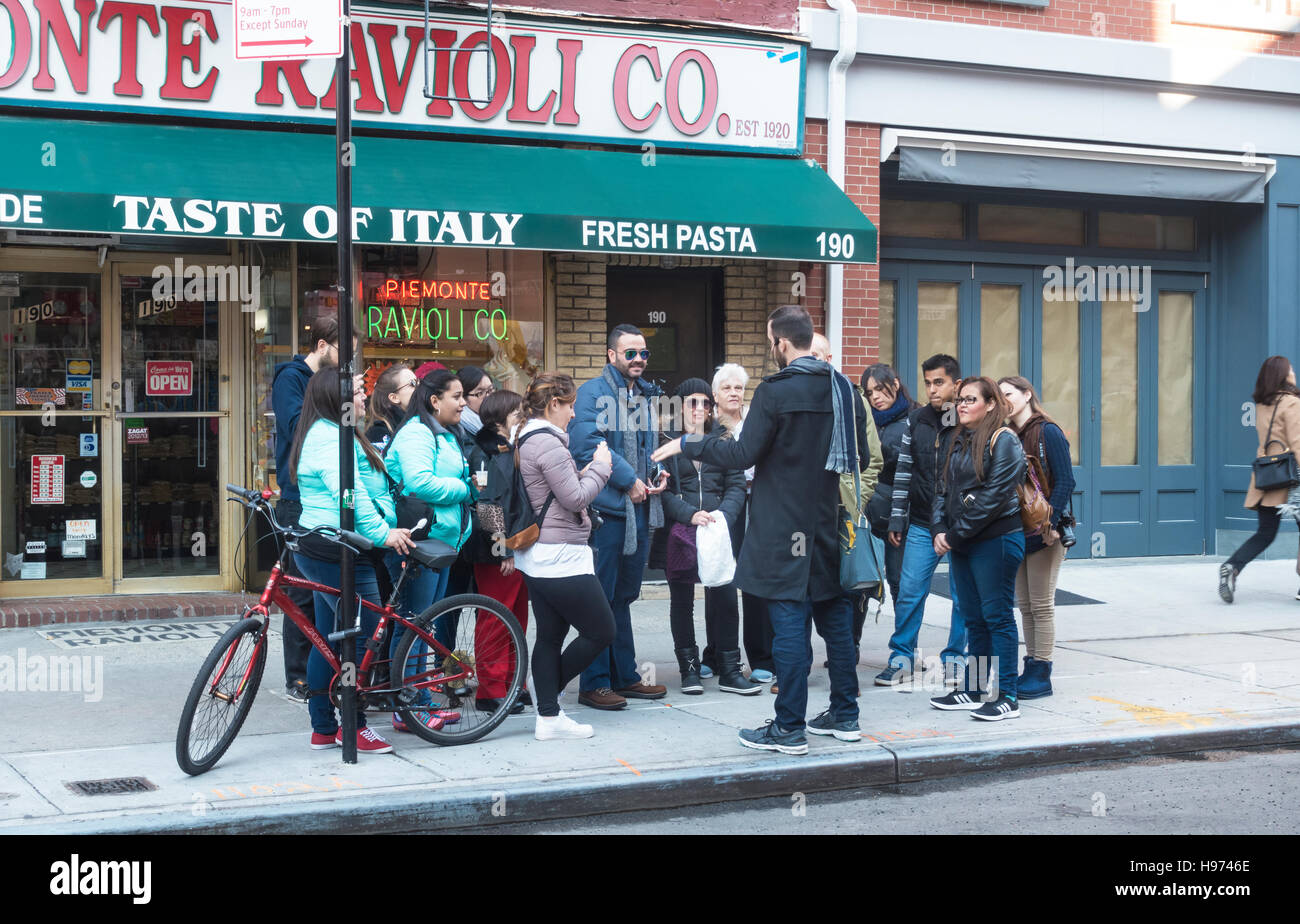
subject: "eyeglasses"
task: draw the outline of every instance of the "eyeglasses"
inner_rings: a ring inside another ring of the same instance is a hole
[[[650,350],[646,349],[638,350],[628,349],[622,351],[626,361],[632,361],[639,355],[642,360],[648,360],[650,356]]]
[[[413,388],[417,386],[418,382],[416,381],[411,381],[403,384],[394,389],[394,392],[399,392],[407,388]]]
[[[974,405],[981,402],[983,399],[978,396],[963,396],[958,398],[956,403],[959,405]]]
[[[478,398],[485,397],[495,392],[495,388],[493,386],[489,385],[484,388],[483,387],[477,388],[475,390],[468,393],[468,397],[474,397]]]

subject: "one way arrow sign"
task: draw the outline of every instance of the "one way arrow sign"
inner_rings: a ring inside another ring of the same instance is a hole
[[[342,53],[343,31],[342,0],[233,0],[233,13],[235,28],[235,58],[240,59],[298,59],[310,57],[338,58]]]

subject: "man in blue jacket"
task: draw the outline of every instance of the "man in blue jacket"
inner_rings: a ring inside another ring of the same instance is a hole
[[[627,698],[656,699],[666,696],[666,686],[644,683],[637,669],[629,605],[638,598],[649,549],[649,528],[664,526],[660,495],[667,483],[667,473],[649,459],[657,445],[659,388],[642,379],[650,358],[643,333],[633,325],[618,325],[610,331],[607,341],[608,364],[600,375],[579,387],[569,431],[571,451],[579,467],[590,463],[598,443],[607,442],[613,458],[613,471],[608,483],[592,503],[605,522],[593,535],[596,576],[602,585],[616,621],[614,645],[602,652],[581,675],[579,703],[593,708],[609,710],[625,708]]]
[[[276,518],[282,526],[297,526],[302,512],[298,488],[289,476],[289,459],[308,381],[320,369],[336,366],[338,362],[338,324],[336,315],[317,317],[312,323],[303,344],[309,351],[275,367],[272,384],[272,407],[276,421],[276,470],[280,496],[275,508]],[[286,684],[289,694],[303,702],[307,700],[307,661],[311,646],[305,635],[286,617],[283,624],[282,638]],[[313,622],[313,594],[309,591],[293,587],[285,589],[292,602]],[[285,573],[302,578],[290,551],[286,549],[283,560]]]

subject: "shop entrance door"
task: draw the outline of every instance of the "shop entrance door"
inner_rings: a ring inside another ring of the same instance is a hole
[[[676,269],[609,267],[607,271],[607,330],[621,323],[631,324],[643,330],[651,356],[645,377],[659,383],[668,395],[685,379],[697,376],[711,382],[714,370],[723,360],[720,355],[722,347],[720,301],[722,274],[720,269],[698,268]]]
[[[223,330],[226,289],[213,267],[203,265],[204,281],[175,280],[172,294],[160,285],[155,265],[117,264],[113,272],[111,367],[107,391],[115,436],[110,478],[121,499],[115,524],[115,584],[124,590],[216,590],[222,587],[222,520],[227,515],[222,501],[229,436],[230,368],[239,352],[237,330]]]

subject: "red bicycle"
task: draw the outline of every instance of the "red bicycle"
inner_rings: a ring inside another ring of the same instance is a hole
[[[397,712],[410,730],[432,744],[453,745],[476,741],[498,727],[516,704],[526,678],[527,654],[525,637],[512,613],[498,601],[474,593],[441,599],[418,615],[401,614],[394,608],[402,586],[415,567],[445,568],[451,560],[424,553],[418,547],[411,553],[385,607],[360,599],[359,604],[380,616],[374,632],[357,650],[364,653],[356,667],[357,707],[369,712]],[[197,775],[210,770],[232,744],[248,714],[258,690],[267,655],[271,605],[278,606],[328,662],[334,673],[328,690],[310,690],[308,695],[329,695],[335,707],[340,706],[341,663],[328,642],[338,642],[347,634],[341,630],[340,607],[336,606],[335,631],[323,640],[313,620],[301,612],[284,591],[290,586],[339,597],[339,589],[288,575],[278,559],[256,605],[246,608],[242,618],[221,637],[206,658],[190,690],[181,714],[176,743],[177,763],[186,774]],[[359,533],[328,527],[306,529],[282,527],[274,518],[270,490],[258,491],[227,484],[227,490],[255,516],[261,513],[289,549],[298,552],[297,540],[311,533],[359,552],[369,551],[373,544]],[[416,719],[413,712],[459,712],[459,720],[433,729]],[[480,701],[473,697],[480,680],[489,678],[506,689],[506,695]],[[389,660],[388,631],[404,632]],[[360,608],[352,632],[360,640]],[[480,703],[493,703],[492,711],[479,711]]]

